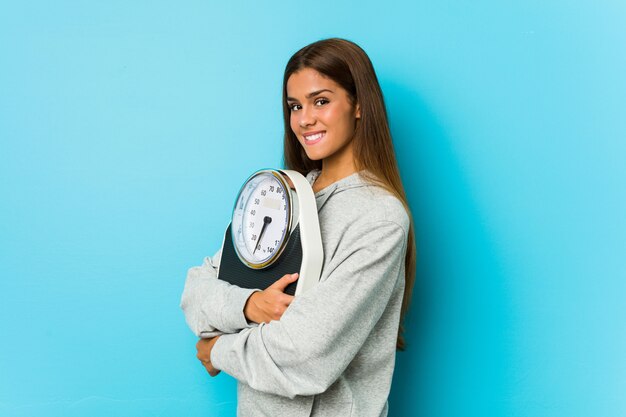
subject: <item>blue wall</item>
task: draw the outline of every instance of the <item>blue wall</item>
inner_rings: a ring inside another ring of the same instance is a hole
[[[400,354],[390,401],[391,416],[456,417],[626,416],[626,340],[624,296],[626,289],[626,6],[619,1],[539,2],[364,2],[338,4],[325,0],[313,3],[179,2],[2,2],[0,13],[0,416],[234,416],[235,383],[227,374],[211,380],[195,359],[195,338],[187,328],[178,305],[187,269],[218,249],[240,181],[258,168],[281,164],[280,83],[285,62],[299,47],[323,37],[344,36],[361,44],[373,60],[385,94],[401,168],[416,221],[419,255],[417,285],[408,325],[409,351]]]

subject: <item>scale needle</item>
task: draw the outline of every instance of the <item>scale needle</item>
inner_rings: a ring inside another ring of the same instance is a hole
[[[261,240],[262,238],[267,225],[272,222],[272,218],[268,216],[265,216],[264,219],[264,223],[260,232],[258,242],[254,249],[253,254],[254,255],[256,251],[260,246]]]

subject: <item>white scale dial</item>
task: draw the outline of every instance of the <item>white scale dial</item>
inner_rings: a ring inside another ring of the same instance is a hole
[[[240,192],[233,212],[232,231],[236,251],[240,259],[249,266],[253,268],[263,268],[271,264],[280,254],[289,235],[292,216],[292,204],[291,191],[285,181],[276,174],[270,171],[261,171],[246,181]]]

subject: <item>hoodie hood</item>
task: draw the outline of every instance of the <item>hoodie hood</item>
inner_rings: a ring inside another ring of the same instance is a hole
[[[315,193],[316,200],[319,212],[329,197],[334,194],[345,190],[354,188],[372,186],[372,184],[367,182],[363,176],[359,172],[355,172],[331,184],[319,191]],[[308,173],[305,177],[311,186],[312,186],[321,173],[320,169],[314,169]]]

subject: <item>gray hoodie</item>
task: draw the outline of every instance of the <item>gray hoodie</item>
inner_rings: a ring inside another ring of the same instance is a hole
[[[301,416],[387,416],[387,403],[395,361],[396,343],[405,278],[404,264],[409,226],[409,219],[401,201],[380,187],[367,183],[359,173],[354,173],[315,193],[324,250],[324,261],[320,282],[312,289],[295,298],[280,320],[258,325],[248,323],[243,314],[244,303],[254,290],[238,288],[215,278],[220,252],[212,258],[206,258],[203,265],[189,270],[181,302],[189,327],[201,338],[223,333],[211,352],[212,365],[238,379],[238,416],[296,417]],[[312,184],[321,172],[315,169],[305,177]]]

